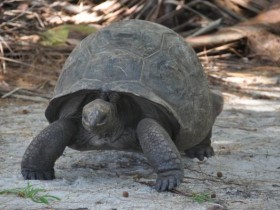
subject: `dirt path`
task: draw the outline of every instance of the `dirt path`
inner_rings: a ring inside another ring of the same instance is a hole
[[[223,209],[250,209],[280,209],[280,148],[279,144],[280,124],[280,101],[256,100],[248,98],[241,98],[225,93],[225,108],[214,126],[213,143],[216,153],[215,157],[202,162],[184,157],[185,171],[184,183],[177,189],[182,192],[195,193],[216,193],[216,198],[211,202],[200,203],[194,202],[192,198],[169,192],[163,193],[157,193],[152,187],[139,183],[139,181],[153,181],[155,176],[143,157],[137,154],[109,151],[95,151],[83,153],[67,149],[56,165],[56,173],[57,179],[53,181],[29,181],[32,185],[46,189],[49,194],[60,197],[61,201],[52,202],[50,206],[35,203],[30,200],[14,196],[0,196],[0,209]],[[33,137],[47,124],[43,114],[46,104],[38,103],[24,103],[14,100],[0,100],[0,190],[26,186],[27,182],[23,180],[20,174],[20,164],[23,153]],[[223,176],[219,179],[216,172],[222,172]],[[138,175],[149,177],[137,180]],[[128,192],[128,197],[123,196],[124,191]]]

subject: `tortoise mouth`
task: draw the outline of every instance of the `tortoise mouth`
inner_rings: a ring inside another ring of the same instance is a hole
[[[87,122],[83,119],[82,120],[82,124],[85,129],[89,132],[95,135],[99,138],[111,143],[117,141],[122,134],[123,132],[123,126],[119,123],[115,122],[109,123],[105,122],[100,124],[92,125]]]
[[[92,132],[97,134],[103,132],[107,132],[105,131],[110,129],[108,124],[107,119],[103,119],[105,120],[101,122],[91,123],[83,117],[82,120],[82,124],[85,129],[90,132]]]
[[[106,119],[106,122],[91,124],[86,120],[83,117],[82,119],[82,124],[84,128],[85,129],[89,132],[94,134],[98,136],[100,138],[108,138],[112,136],[114,134],[110,131],[113,129],[110,129],[110,124],[109,126]]]

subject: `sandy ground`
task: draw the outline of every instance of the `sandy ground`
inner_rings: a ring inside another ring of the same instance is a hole
[[[154,181],[155,176],[143,156],[139,154],[111,151],[101,151],[79,152],[67,148],[62,157],[58,160],[55,168],[57,180],[49,181],[29,181],[34,187],[45,188],[49,194],[61,197],[61,201],[56,201],[48,205],[35,203],[30,200],[10,195],[0,195],[0,209],[148,209],[191,209],[196,210],[209,209],[280,209],[280,148],[279,143],[280,137],[280,105],[279,100],[257,100],[229,94],[225,94],[225,105],[224,110],[217,120],[213,131],[213,143],[216,153],[215,157],[201,162],[184,157],[185,173],[184,181],[177,190],[182,192],[195,193],[208,193],[217,194],[213,202],[197,203],[192,198],[170,192],[158,193],[151,187],[138,182]],[[1,99],[0,104],[0,190],[26,186],[27,182],[22,179],[20,172],[20,166],[21,158],[26,148],[32,139],[47,123],[43,113],[46,106],[44,103],[24,103],[14,100]],[[223,176],[219,179],[216,172],[222,172]],[[128,197],[123,197],[123,192],[128,192]]]

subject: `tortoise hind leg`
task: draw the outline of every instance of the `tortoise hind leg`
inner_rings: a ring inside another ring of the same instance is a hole
[[[55,162],[62,154],[66,146],[70,144],[73,136],[77,131],[76,124],[73,120],[67,119],[61,119],[51,124],[39,133],[33,140],[26,150],[22,160],[21,167],[21,172],[24,178],[28,180],[34,179],[41,180],[50,180],[55,178],[53,169]]]
[[[214,156],[214,151],[211,145],[211,143],[212,129],[211,129],[205,139],[197,145],[189,149],[185,150],[185,153],[187,157],[194,158],[196,157],[197,158],[201,161],[206,157],[208,158],[212,156]],[[221,112],[222,111],[224,102],[222,94],[218,91],[214,90],[211,90],[211,94],[213,106],[213,110],[214,118],[216,118]]]
[[[210,158],[208,157],[214,156],[214,151],[211,145],[211,143],[212,129],[211,129],[206,138],[199,144],[189,149],[185,150],[185,153],[187,157],[193,158],[197,158],[201,161],[204,160],[204,157]]]

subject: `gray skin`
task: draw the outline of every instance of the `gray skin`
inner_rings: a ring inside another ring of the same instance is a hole
[[[54,96],[51,100],[45,114],[51,124],[37,135],[27,149],[23,157],[21,168],[22,175],[26,179],[54,179],[54,163],[62,154],[66,146],[79,150],[118,150],[141,151],[145,154],[157,173],[156,190],[163,191],[171,189],[179,185],[183,178],[183,169],[181,157],[178,150],[184,151],[188,157],[201,159],[215,155],[211,145],[211,132],[216,116],[221,112],[223,105],[223,99],[220,93],[210,91],[207,80],[202,67],[195,53],[185,40],[173,31],[161,25],[141,20],[129,20],[116,23],[102,29],[86,38],[75,48],[66,61],[56,86]]]
[[[55,178],[54,171],[54,166],[55,162],[62,154],[66,146],[79,150],[106,149],[141,151],[145,154],[158,175],[155,187],[157,191],[164,191],[172,189],[180,184],[183,178],[183,169],[181,156],[177,147],[172,139],[175,136],[178,129],[174,119],[162,108],[146,101],[140,98],[121,94],[113,92],[100,94],[102,96],[87,103],[88,99],[84,100],[86,104],[79,104],[79,108],[77,112],[69,115],[69,111],[78,101],[82,101],[87,96],[79,96],[78,100],[73,100],[63,107],[60,114],[61,118],[52,123],[37,135],[27,149],[23,157],[22,164],[22,174],[25,179],[51,180]],[[200,160],[213,156],[214,152],[211,146],[211,129],[206,138],[197,145],[185,151],[186,155],[191,158],[197,158]],[[223,104],[223,97],[218,93],[212,92],[213,108],[216,117],[221,112]]]

